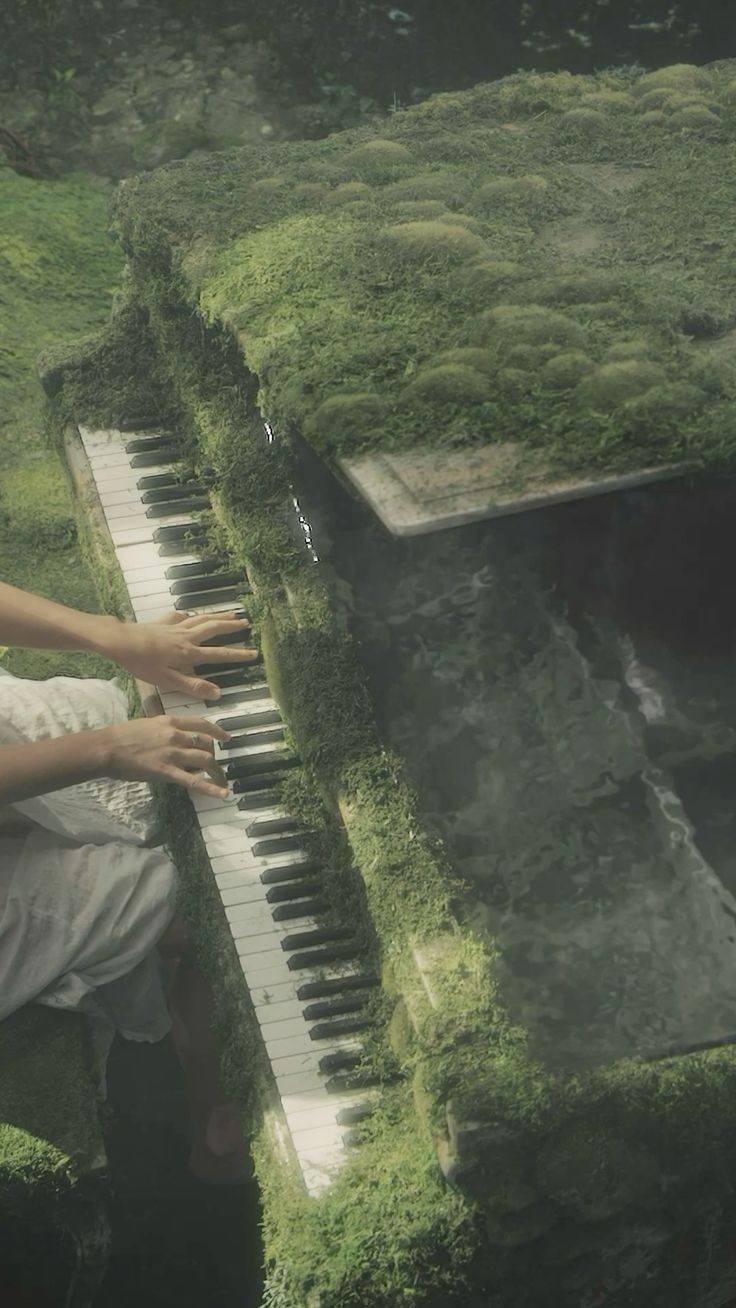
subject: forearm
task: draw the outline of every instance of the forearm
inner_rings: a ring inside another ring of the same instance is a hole
[[[111,629],[120,625],[119,620],[111,615],[92,614],[76,610],[4,583],[0,581],[0,645],[28,648],[106,652],[111,638]]]
[[[0,805],[13,803],[106,775],[109,761],[108,733],[105,727],[73,733],[46,740],[0,746]]]

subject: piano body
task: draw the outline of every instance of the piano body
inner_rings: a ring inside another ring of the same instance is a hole
[[[129,258],[129,279],[106,336],[43,363],[104,589],[134,619],[242,607],[253,619],[263,663],[222,673],[218,703],[151,691],[146,710],[206,714],[238,733],[222,756],[234,785],[227,802],[162,793],[187,906],[219,984],[231,1085],[250,1105],[269,1266],[269,1302],[280,1308],[345,1308],[401,1304],[526,1308],[725,1303],[735,1287],[726,1256],[736,1104],[735,831],[730,785],[736,752],[731,663],[736,636],[724,563],[733,544],[733,278],[723,254],[724,178],[732,167],[736,65],[514,77],[417,105],[381,129],[216,155],[130,180],[119,187],[112,220]]]

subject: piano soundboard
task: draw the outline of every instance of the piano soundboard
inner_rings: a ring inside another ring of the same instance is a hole
[[[355,1069],[361,1057],[360,1033],[369,1023],[366,1002],[378,979],[363,964],[351,924],[326,926],[319,921],[327,909],[319,864],[305,847],[305,829],[278,805],[276,788],[283,771],[299,762],[283,748],[283,723],[260,664],[202,664],[195,671],[221,687],[220,700],[201,701],[186,693],[158,691],[164,713],[205,717],[234,734],[228,743],[215,742],[215,756],[227,776],[233,796],[225,799],[189,792],[274,1079],[285,1121],[307,1192],[316,1197],[329,1185],[355,1140],[355,1124],[369,1116],[374,1103],[370,1077]],[[199,615],[235,610],[243,618],[242,598],[250,590],[245,573],[232,567],[222,555],[206,557],[205,521],[210,502],[205,485],[181,480],[182,457],[174,436],[152,432],[146,421],[127,431],[78,429],[135,619],[151,623],[175,610]],[[202,644],[248,644],[243,632],[208,640]]]

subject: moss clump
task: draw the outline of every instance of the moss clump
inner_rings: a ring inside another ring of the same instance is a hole
[[[413,221],[390,226],[383,229],[381,234],[396,248],[413,258],[422,259],[440,258],[447,259],[465,259],[481,253],[487,248],[482,238],[469,231],[464,226],[458,226],[439,221]]]
[[[368,183],[361,181],[352,181],[339,184],[328,196],[329,203],[338,206],[369,198],[373,190]]]
[[[510,350],[517,344],[539,345],[552,343],[562,348],[584,348],[586,344],[586,333],[580,325],[563,314],[539,305],[522,305],[509,304],[498,306],[479,315],[472,327],[471,336],[474,344],[494,348],[502,358],[506,358]]]
[[[399,201],[429,200],[434,199],[448,203],[461,203],[467,191],[467,181],[458,170],[439,169],[435,171],[429,170],[424,174],[415,175],[385,187],[384,194],[388,199]]]
[[[370,175],[385,175],[412,162],[412,151],[399,141],[376,138],[365,142],[343,156],[343,162],[348,168]]]
[[[577,385],[586,374],[594,367],[594,363],[587,355],[580,351],[564,351],[546,361],[541,371],[541,381],[557,389],[567,390]]]
[[[642,336],[619,340],[610,345],[605,352],[604,361],[614,361],[630,359],[639,360],[649,352],[649,342]]]
[[[401,401],[410,405],[424,400],[435,401],[441,404],[479,404],[489,399],[491,395],[491,388],[486,377],[472,367],[462,363],[445,363],[422,372],[402,393]]]
[[[496,366],[497,361],[492,351],[486,350],[476,347],[460,347],[445,351],[433,357],[432,365],[459,364],[484,374],[492,373]]]
[[[635,107],[635,102],[632,96],[622,91],[605,90],[580,96],[579,105],[581,109],[589,109],[601,113],[621,114],[631,112]]]
[[[606,113],[590,108],[579,107],[571,109],[562,114],[559,123],[560,131],[566,136],[574,138],[591,139],[598,139],[606,133],[607,125]]]
[[[375,433],[385,419],[386,407],[380,397],[372,393],[362,392],[332,396],[321,404],[313,416],[308,419],[305,428],[306,435],[315,435],[320,441],[328,440],[353,449],[357,440]]]
[[[623,359],[603,364],[587,375],[578,385],[575,392],[576,401],[595,412],[606,412],[621,405],[653,387],[662,385],[666,380],[666,375],[661,367],[653,363],[634,359]]]
[[[717,115],[705,105],[691,103],[673,112],[666,121],[668,126],[674,130],[701,130],[712,131],[721,128],[721,122]]]
[[[674,64],[652,71],[641,76],[632,89],[634,96],[642,97],[654,88],[666,88],[684,92],[708,88],[710,84],[710,78],[705,70],[695,65],[687,64]]]
[[[482,208],[491,209],[499,205],[517,204],[522,203],[528,204],[544,200],[549,190],[549,182],[539,174],[530,174],[516,177],[497,178],[482,185],[474,196],[474,201]]]
[[[626,401],[624,405],[624,413],[634,422],[645,425],[673,423],[680,424],[690,416],[698,412],[707,403],[707,393],[698,387],[684,382],[673,382],[666,385],[655,385],[640,395]]]
[[[537,1162],[536,1173],[538,1184],[545,1193],[562,1205],[570,1208],[586,1220],[599,1221],[612,1215],[631,1203],[642,1203],[650,1199],[660,1180],[660,1168],[654,1156],[641,1144],[622,1138],[620,1132],[580,1124],[563,1130],[544,1147]]]

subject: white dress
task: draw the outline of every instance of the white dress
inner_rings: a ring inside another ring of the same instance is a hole
[[[116,1031],[132,1040],[159,1041],[170,1027],[155,945],[175,914],[176,875],[173,863],[157,839],[152,798],[147,784],[100,778],[0,808],[0,1019],[34,1001],[57,1008],[82,1010],[90,1016],[102,1085],[106,1053]],[[46,739],[127,719],[127,698],[116,680],[56,677],[41,681],[19,679],[0,667],[0,745]]]

